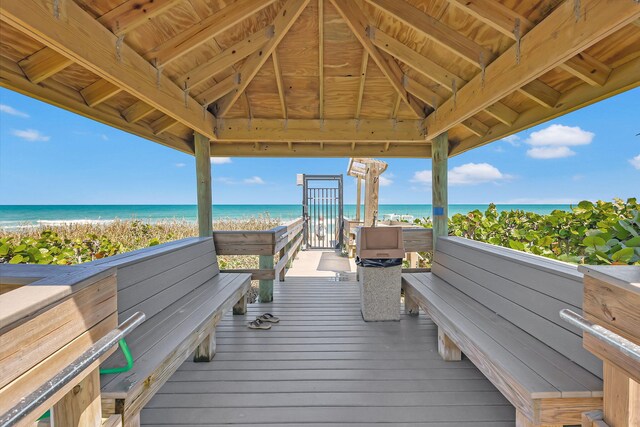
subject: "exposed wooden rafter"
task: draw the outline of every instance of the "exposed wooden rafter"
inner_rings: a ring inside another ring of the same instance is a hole
[[[151,127],[154,133],[154,134],[158,135],[163,133],[169,130],[179,124],[179,122],[169,116],[163,116],[151,123]]]
[[[402,99],[418,117],[424,117],[424,108],[409,96],[402,83],[403,73],[398,64],[390,57],[386,57],[373,44],[367,33],[370,26],[368,20],[355,2],[351,0],[330,0],[354,34],[399,95]]]
[[[237,90],[240,84],[242,78],[240,73],[234,73],[204,91],[195,97],[195,98],[204,108],[208,106],[234,90]]]
[[[136,102],[122,111],[122,115],[129,123],[134,123],[142,119],[152,113],[155,109],[151,106],[141,101]]]
[[[369,54],[368,54],[367,50],[363,50],[360,72],[360,78],[355,117],[356,119],[360,118],[361,109],[362,105],[362,101],[364,96],[364,92],[366,80],[366,70],[367,72]]]
[[[277,0],[240,0],[228,6],[227,6],[184,31],[159,45],[145,54],[144,57],[149,60],[155,62],[156,66],[161,67],[190,52],[235,25],[264,8],[274,3]]]
[[[272,52],[272,59],[277,88],[281,106],[283,116],[284,120],[288,118],[288,114],[283,81],[282,74],[277,52],[277,49]]]
[[[0,3],[0,19],[10,25],[60,53],[104,79],[198,132],[211,138],[216,138],[214,133],[215,119],[210,113],[202,111],[202,107],[191,97],[185,97],[183,90],[165,76],[157,74],[156,70],[143,58],[125,43],[120,43],[115,35],[109,31],[73,1],[65,2],[65,20],[57,19],[52,12],[50,2],[46,0],[20,0]],[[86,34],[91,34],[91,48],[87,48]]]
[[[493,28],[515,41],[531,30],[535,25],[525,17],[495,0],[449,0],[449,2],[462,9]],[[612,70],[600,61],[585,53],[580,53],[559,66],[559,67],[592,85],[604,85]]]
[[[549,70],[556,67],[635,19],[640,15],[640,7],[633,2],[603,2],[596,0],[582,0],[579,4],[572,2],[562,3],[545,19],[522,38],[519,55],[516,54],[517,45],[512,46],[486,67],[484,75],[478,75],[458,91],[455,100],[450,98],[445,103],[426,119],[427,138],[431,139],[472,116],[517,89],[529,83]],[[548,37],[552,33],[556,37]]]
[[[310,0],[288,0],[279,11],[273,22],[274,31],[274,35],[264,47],[251,55],[247,58],[240,71],[242,78],[238,88],[232,91],[216,102],[215,112],[217,117],[223,117],[229,110],[241,95],[260,69],[268,59],[307,5],[309,4]]]
[[[34,83],[39,83],[43,81],[66,68],[73,63],[73,61],[48,47],[45,47],[19,62],[19,64],[26,76]]]
[[[560,92],[543,83],[538,80],[534,80],[522,87],[518,91],[546,108],[553,108],[556,104],[560,96]]]
[[[163,13],[184,0],[128,0],[98,18],[98,21],[118,36],[122,36],[147,22],[154,17]]]
[[[492,52],[486,49],[447,26],[435,18],[421,11],[405,1],[391,0],[365,0],[379,8],[401,22],[407,25],[447,49],[453,52],[478,67],[482,67],[491,62],[494,56]]]
[[[377,142],[393,141],[402,142],[425,142],[424,131],[422,127],[422,120],[344,120],[332,119],[318,120],[296,119],[254,119],[220,119],[218,124],[217,133],[219,141],[292,142],[310,141],[325,142]]]
[[[192,88],[200,84],[215,75],[227,69],[237,62],[252,54],[264,46],[274,35],[274,27],[271,25],[263,29],[236,43],[215,56],[210,60],[192,69],[188,73],[177,79],[179,82],[183,82],[186,87]]]
[[[458,90],[467,83],[465,80],[425,57],[402,43],[376,28],[371,27],[368,33],[374,45],[396,58],[418,72],[446,88],[450,91]],[[502,103],[498,102],[494,105],[487,108],[487,112],[494,117],[504,123],[509,124],[513,122],[517,117],[518,113]],[[418,95],[414,94],[425,103],[426,101]],[[433,101],[427,103],[433,106]]]
[[[122,89],[106,80],[101,79],[81,90],[80,92],[87,104],[92,107],[104,102],[121,92]]]
[[[319,116],[321,119],[324,118],[324,0],[318,0],[318,23],[319,53],[318,61],[319,63],[318,68],[319,86]]]

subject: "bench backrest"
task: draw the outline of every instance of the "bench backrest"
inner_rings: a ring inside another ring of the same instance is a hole
[[[148,320],[169,305],[217,275],[219,271],[213,238],[187,238],[94,261],[91,264],[117,267],[118,311],[120,322],[137,311],[144,312]]]
[[[582,347],[582,337],[580,331],[559,318],[559,310],[566,308],[582,314],[583,287],[582,276],[573,265],[526,253],[457,237],[439,238],[432,268],[432,272],[502,317],[596,375],[602,378],[602,366],[600,361]]]

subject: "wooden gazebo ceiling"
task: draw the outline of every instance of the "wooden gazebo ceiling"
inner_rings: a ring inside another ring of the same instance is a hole
[[[430,139],[447,130],[452,156],[640,85],[640,4],[630,0],[140,0],[8,0],[0,3],[0,85],[191,154],[194,130],[211,139],[211,151],[214,156],[430,157]]]

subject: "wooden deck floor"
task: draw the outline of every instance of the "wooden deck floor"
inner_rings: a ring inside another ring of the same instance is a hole
[[[403,317],[400,322],[365,323],[360,316],[358,287],[356,282],[339,282],[327,277],[288,277],[286,282],[274,285],[274,303],[250,305],[247,316],[227,316],[217,329],[217,355],[212,363],[185,363],[142,412],[142,424],[148,426],[173,425],[188,426],[257,425],[334,426],[383,424],[397,426],[451,427],[456,426],[505,427],[514,425],[514,409],[469,361],[443,362],[437,352],[437,335],[435,326],[427,317]],[[281,322],[269,331],[251,331],[244,324],[263,311],[279,315]]]

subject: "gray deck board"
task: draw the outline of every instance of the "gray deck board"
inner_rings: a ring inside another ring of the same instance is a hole
[[[287,282],[275,284],[273,303],[249,305],[246,316],[226,316],[217,328],[217,354],[211,363],[185,362],[142,411],[141,421],[144,426],[284,426],[356,426],[375,425],[446,427],[460,426],[513,427],[515,414],[512,406],[468,360],[460,362],[443,362],[437,352],[437,329],[423,313],[419,318],[403,316],[400,322],[364,322],[359,312],[359,291],[356,283],[309,278],[287,278]],[[246,328],[246,322],[262,312],[270,312],[281,317],[281,322],[268,331],[254,331]]]

